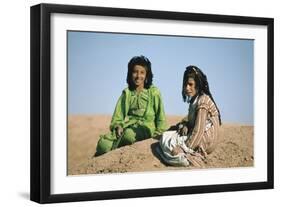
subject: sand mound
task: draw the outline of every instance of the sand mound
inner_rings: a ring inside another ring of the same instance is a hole
[[[156,147],[159,142],[155,139],[149,139],[141,141],[129,146],[125,146],[98,157],[94,157],[96,145],[100,134],[107,133],[111,117],[102,115],[98,116],[69,116],[68,147],[68,174],[71,175],[85,174],[125,172],[133,172],[184,169],[188,169],[185,167],[174,167],[165,165],[156,151]],[[205,168],[221,168],[238,167],[253,166],[254,157],[253,154],[253,127],[234,124],[225,124],[221,126],[219,139],[217,147],[207,158],[205,164]],[[181,119],[181,117],[175,116],[169,116],[167,117],[169,125],[176,123]]]

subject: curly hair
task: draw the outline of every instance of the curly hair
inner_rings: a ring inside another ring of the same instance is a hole
[[[183,100],[185,103],[187,100],[186,89],[188,78],[193,78],[195,82],[195,86],[199,96],[203,94],[204,93],[209,96],[214,103],[218,111],[219,115],[219,121],[221,126],[221,117],[220,112],[214,100],[209,88],[209,84],[207,78],[207,76],[196,66],[191,65],[187,67],[186,68],[183,78],[182,90],[182,94]]]
[[[135,89],[135,85],[132,78],[132,74],[133,72],[134,66],[138,65],[143,66],[146,70],[146,78],[144,84],[144,88],[148,89],[152,84],[153,78],[153,74],[151,68],[151,63],[148,58],[144,57],[146,56],[140,55],[142,56],[136,56],[131,59],[128,64],[127,81],[128,86],[130,90],[134,90]]]

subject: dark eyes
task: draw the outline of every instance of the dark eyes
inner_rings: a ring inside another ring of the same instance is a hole
[[[133,71],[134,74],[138,73],[143,74],[145,74],[145,71]]]

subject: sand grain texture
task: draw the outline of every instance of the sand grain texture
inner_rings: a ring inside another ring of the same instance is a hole
[[[108,133],[111,116],[102,115],[88,116],[73,115],[69,116],[68,125],[68,175],[74,175],[85,174],[108,173],[138,172],[147,171],[172,170],[186,170],[194,167],[174,167],[165,165],[155,150],[157,145],[157,140],[152,138],[138,142],[132,145],[122,147],[98,157],[94,157],[96,147],[100,134]],[[208,156],[205,162],[205,168],[218,168],[241,167],[253,166],[254,162],[253,141],[253,126],[246,126],[235,124],[223,124],[220,128],[220,133],[217,148],[210,154]],[[171,125],[176,123],[182,118],[178,116],[167,116],[168,124]]]

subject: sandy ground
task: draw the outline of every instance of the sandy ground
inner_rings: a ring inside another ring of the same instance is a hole
[[[194,167],[174,167],[165,165],[155,150],[158,142],[156,139],[149,139],[138,142],[132,145],[123,147],[110,152],[98,157],[94,157],[97,142],[100,134],[108,133],[108,127],[112,116],[105,115],[83,116],[76,115],[74,116],[69,116],[68,125],[68,174],[72,175],[87,174],[125,172],[133,172],[150,171],[191,169]],[[223,124],[220,128],[219,142],[216,149],[210,154],[208,156],[205,162],[205,168],[219,168],[240,167],[253,166],[254,162],[253,141],[253,126],[245,126],[237,124]],[[183,117],[175,116],[167,116],[168,124],[171,125],[176,123]]]

